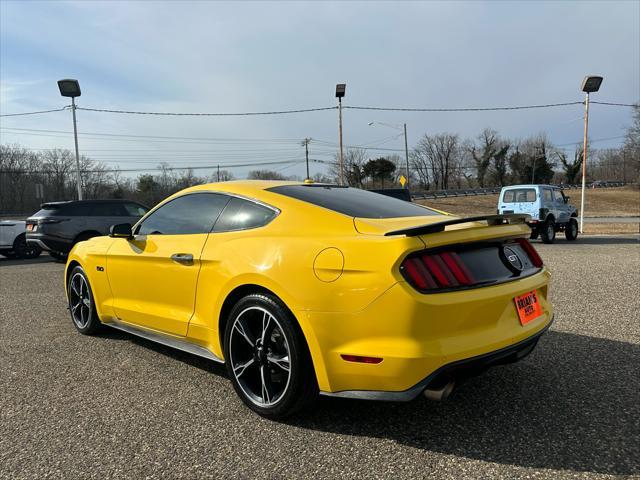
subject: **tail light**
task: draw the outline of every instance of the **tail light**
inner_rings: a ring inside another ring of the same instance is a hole
[[[422,292],[430,292],[470,288],[497,283],[514,279],[514,276],[525,276],[534,273],[543,266],[542,260],[532,245],[523,238],[511,243],[498,242],[491,245],[469,245],[457,251],[453,249],[433,252],[426,251],[412,254],[403,261],[400,268],[403,275],[412,286]],[[504,255],[499,253],[509,245],[512,251],[517,250],[520,257],[528,257],[522,265],[526,265],[526,271],[520,271],[515,274],[504,263],[501,259]]]
[[[463,286],[462,287],[475,285],[476,281],[473,275],[458,254],[452,251],[446,251],[432,254],[424,254],[407,258],[402,264],[401,268],[410,282],[420,290],[448,289]]]
[[[517,240],[518,243],[527,254],[529,258],[535,267],[540,268],[543,266],[543,261],[539,254],[533,246],[526,238],[521,238]]]

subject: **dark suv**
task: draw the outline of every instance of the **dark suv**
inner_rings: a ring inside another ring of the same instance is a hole
[[[122,223],[136,223],[149,209],[145,206],[129,200],[85,200],[81,201],[53,202],[41,204],[41,210],[26,220],[26,238],[28,243],[35,243],[43,249],[48,250],[51,256],[58,259],[64,259],[76,243],[96,236],[107,235],[111,225]]]

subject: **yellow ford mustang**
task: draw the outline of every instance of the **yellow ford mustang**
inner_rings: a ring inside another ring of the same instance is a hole
[[[158,205],[135,225],[113,225],[110,235],[78,243],[69,255],[64,279],[73,323],[82,334],[93,334],[102,323],[225,364],[237,393],[253,411],[273,419],[294,413],[320,394],[352,398],[407,401],[423,393],[430,398],[441,399],[449,394],[455,382],[495,364],[513,362],[530,353],[553,318],[547,290],[550,275],[526,238],[531,234],[523,216],[492,216],[461,219],[422,206],[354,188],[294,182],[239,181],[195,186],[177,193]]]

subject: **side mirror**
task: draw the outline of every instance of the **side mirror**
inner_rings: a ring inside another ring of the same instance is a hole
[[[109,232],[109,236],[113,238],[124,238],[128,239],[133,238],[132,231],[132,225],[128,223],[124,223],[111,226]]]

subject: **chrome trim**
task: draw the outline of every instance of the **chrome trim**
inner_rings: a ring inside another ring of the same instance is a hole
[[[172,335],[132,325],[111,317],[108,321],[103,322],[104,325],[111,327],[156,343],[160,344],[188,353],[198,356],[220,363],[224,363],[224,360],[220,358],[208,349]]]

